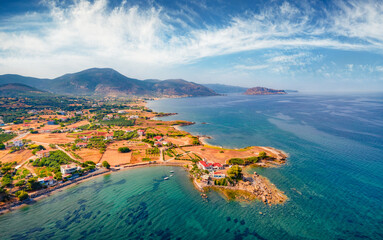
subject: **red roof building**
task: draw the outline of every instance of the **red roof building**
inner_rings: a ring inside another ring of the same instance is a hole
[[[199,161],[198,164],[199,167],[205,170],[209,170],[212,169],[213,165],[210,163],[208,163],[204,161]]]
[[[87,145],[87,143],[84,143],[80,142],[76,144],[76,147],[86,147]]]
[[[214,163],[213,166],[214,169],[223,169],[223,165],[219,163]]]
[[[155,136],[154,139],[158,141],[160,141],[164,138],[161,136]]]

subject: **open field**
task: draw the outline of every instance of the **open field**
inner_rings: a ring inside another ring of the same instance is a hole
[[[8,150],[1,150],[2,153],[6,151],[8,154],[5,154],[0,158],[0,161],[3,163],[12,162],[16,161],[18,164],[26,160],[32,156],[33,156],[32,151],[30,150],[23,150],[17,151],[13,153],[9,153],[8,152]]]
[[[67,135],[67,133],[45,133],[41,134],[30,134],[23,138],[25,139],[29,139],[36,142],[41,142],[49,144],[63,144],[71,142],[75,141],[74,140],[73,138],[69,138]]]
[[[82,162],[91,161],[97,163],[98,163],[102,155],[98,149],[91,149],[84,148],[76,151],[74,152],[82,158],[82,160],[78,160]]]
[[[166,137],[166,139],[165,140],[174,144],[175,145],[181,146],[185,145],[189,145],[192,144],[192,139],[190,137],[186,136],[184,137]]]
[[[229,159],[234,158],[243,158],[257,156],[258,156],[259,151],[260,152],[265,150],[259,147],[251,147],[244,149],[222,149],[222,148],[205,145],[203,146],[198,146],[184,147],[182,148],[186,151],[190,151],[191,153],[195,153],[202,158],[204,158],[208,160],[208,161],[217,162],[223,164],[225,164]]]
[[[108,146],[100,161],[99,162],[107,161],[111,166],[129,164],[131,161],[132,152],[126,153],[119,153],[118,150],[119,147],[127,146],[129,147],[126,141],[122,141],[120,142],[112,143],[112,144]]]
[[[65,127],[69,129],[72,128],[76,128],[80,126],[82,126],[90,123],[88,122],[90,121],[84,120],[82,121],[80,121],[70,125],[69,125]]]

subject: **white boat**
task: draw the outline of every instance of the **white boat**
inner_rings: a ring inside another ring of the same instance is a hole
[[[173,175],[170,175],[171,178]]]
[[[174,173],[174,171],[170,171],[170,173]]]
[[[164,180],[168,180],[169,178],[170,177],[165,177]]]

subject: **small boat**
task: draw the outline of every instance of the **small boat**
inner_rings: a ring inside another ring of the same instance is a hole
[[[171,178],[173,175],[170,175]]]
[[[165,177],[164,180],[168,180],[169,178],[170,177]]]
[[[174,171],[170,171],[170,173],[174,173]]]

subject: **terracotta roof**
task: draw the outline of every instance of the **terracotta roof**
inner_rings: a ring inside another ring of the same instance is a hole
[[[200,161],[198,162],[204,166],[205,167],[209,167],[213,165],[209,163],[207,163],[204,161]]]

